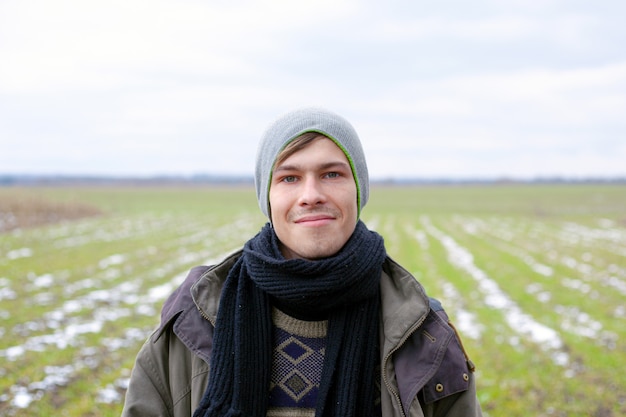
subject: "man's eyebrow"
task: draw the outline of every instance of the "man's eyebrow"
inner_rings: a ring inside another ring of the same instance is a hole
[[[340,168],[348,170],[351,170],[350,166],[346,162],[340,161],[331,161],[324,163],[320,164],[315,167],[316,170],[338,169]],[[274,172],[289,171],[298,171],[303,169],[301,165],[291,164],[283,164],[275,167]]]

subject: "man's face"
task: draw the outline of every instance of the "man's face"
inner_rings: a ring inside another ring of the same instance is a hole
[[[327,138],[318,138],[305,147],[290,156],[274,168],[269,194],[271,217],[274,229],[281,243],[281,250],[286,259],[295,258],[316,259],[332,256],[340,250],[354,231],[358,217],[356,184],[348,161],[344,153],[334,142]]]

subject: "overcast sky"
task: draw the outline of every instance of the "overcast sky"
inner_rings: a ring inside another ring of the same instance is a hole
[[[468,178],[601,177],[626,176],[626,2],[622,0],[577,1],[573,0],[384,1],[298,0],[271,1],[205,0],[0,0],[0,173],[141,175],[252,174],[257,142],[267,125],[283,112],[305,105],[325,106],[350,120],[362,139],[372,177]]]

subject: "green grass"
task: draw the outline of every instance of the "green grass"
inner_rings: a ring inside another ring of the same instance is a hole
[[[385,237],[388,253],[414,273],[432,295],[442,300],[452,320],[461,325],[464,343],[477,367],[479,397],[487,416],[591,416],[604,417],[626,415],[626,383],[623,375],[626,359],[626,187],[614,185],[497,185],[475,186],[374,187],[362,219]],[[0,188],[0,212],[8,201],[40,204],[39,213],[47,206],[71,213],[66,221],[0,233],[0,415],[31,416],[118,416],[121,410],[125,384],[138,349],[158,322],[160,304],[191,266],[215,262],[254,235],[265,222],[251,188],[168,187]],[[562,346],[552,349],[510,324],[510,313],[516,308],[534,323],[553,330]],[[512,307],[496,308],[477,278],[482,273]],[[74,219],[73,204],[89,217]],[[554,354],[567,357],[566,364],[555,363]],[[460,259],[459,254],[470,254],[472,259]],[[19,400],[31,400],[23,409]]]

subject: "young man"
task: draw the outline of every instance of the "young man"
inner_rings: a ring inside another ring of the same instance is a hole
[[[270,222],[239,251],[215,266],[193,268],[185,282],[168,299],[163,307],[161,324],[139,352],[127,392],[123,416],[449,416],[481,416],[476,396],[473,368],[439,303],[429,299],[416,279],[386,255],[382,237],[366,228],[358,218],[368,199],[369,187],[367,166],[358,136],[350,124],[338,115],[321,109],[302,109],[287,114],[275,121],[262,137],[257,154],[255,184],[259,206]]]

